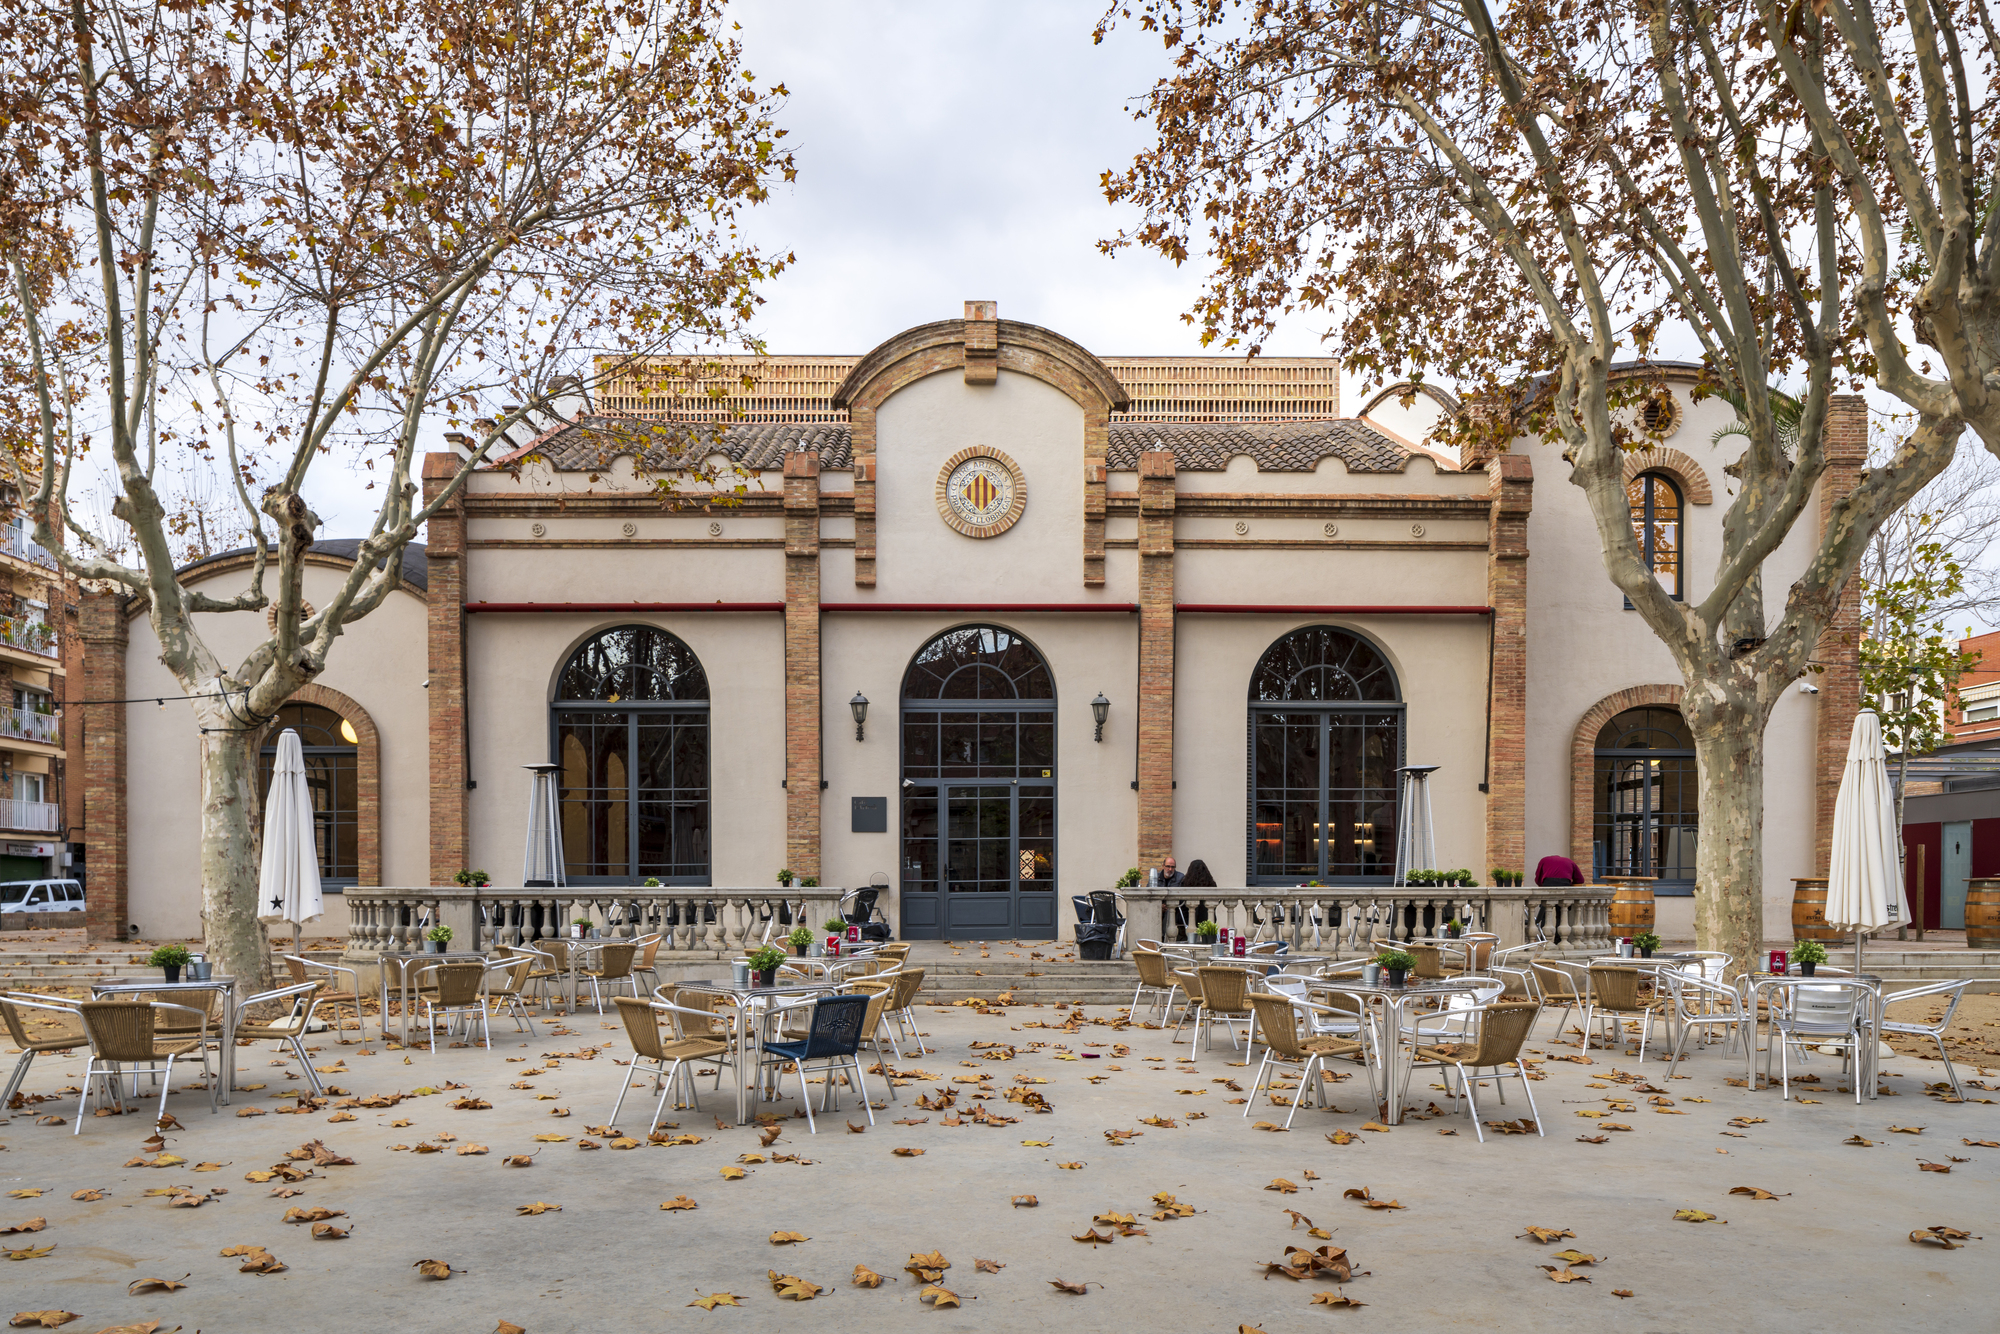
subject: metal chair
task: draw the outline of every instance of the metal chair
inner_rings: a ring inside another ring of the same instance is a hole
[[[125,1105],[119,1087],[128,1068],[135,1077],[141,1070],[162,1076],[158,1118],[163,1118],[175,1059],[199,1053],[213,1115],[217,1107],[218,1085],[209,1068],[205,1011],[167,1003],[135,1000],[80,1001],[75,1007],[90,1046],[73,1134],[79,1134],[94,1079],[123,1112]],[[176,1011],[194,1016],[202,1026],[194,1037],[161,1038],[155,1030],[159,1013]]]
[[[1596,1018],[1610,1019],[1613,1037],[1612,1042],[1602,1045],[1623,1048],[1621,1019],[1638,1015],[1642,1030],[1638,1057],[1643,1063],[1647,1043],[1655,1021],[1661,1017],[1661,1008],[1657,1002],[1644,999],[1639,995],[1640,969],[1614,965],[1593,965],[1588,968],[1589,990],[1585,999],[1584,1050],[1588,1050]]]
[[[608,1124],[615,1126],[623,1101],[633,1083],[631,1074],[640,1073],[642,1065],[650,1061],[660,1099],[646,1129],[650,1135],[662,1119],[668,1097],[672,1095],[683,1073],[687,1075],[688,1100],[695,1110],[700,1110],[692,1071],[687,1068],[686,1062],[714,1059],[722,1055],[728,1044],[725,1038],[711,1036],[688,1038],[678,1036],[678,1013],[708,1019],[707,1012],[688,1009],[663,1001],[649,1001],[628,997],[614,997],[614,1004],[622,1018],[635,1053],[631,1067],[622,1074],[620,1091]],[[664,1039],[660,1023],[661,1015],[667,1016],[677,1036],[671,1041]]]
[[[530,1036],[536,1036],[532,1019],[524,1003],[524,993],[529,983],[536,961],[533,955],[525,952],[510,955],[491,964],[488,971],[499,979],[488,978],[487,986],[488,1005],[511,1012],[516,1021],[518,1032],[524,1026]]]
[[[489,966],[483,961],[463,961],[430,965],[419,972],[435,974],[437,990],[422,997],[432,1053],[436,1051],[436,1020],[439,1015],[445,1016],[449,1028],[457,1018],[463,1017],[469,1020],[476,1015],[481,1025],[484,1044],[490,1048],[486,980]]]
[[[316,1096],[323,1094],[324,1089],[302,1040],[311,1022],[324,982],[309,981],[248,997],[236,1007],[234,1033],[238,1041],[264,1039],[286,1042],[290,1045]],[[286,1003],[286,1011],[280,1018],[249,1018],[252,1007],[276,1004],[281,1001]]]
[[[677,1040],[715,1039],[721,1043],[720,1049],[708,1059],[714,1063],[715,1088],[719,1090],[724,1067],[734,1070],[736,1063],[736,1039],[733,1014],[718,1012],[718,1007],[728,1004],[728,998],[719,993],[669,986],[655,989],[654,1000],[665,1005],[674,1022]]]
[[[804,1040],[763,1043],[761,1065],[782,1067],[789,1063],[796,1069],[810,1133],[817,1134],[806,1078],[808,1062],[820,1061],[825,1081],[821,1110],[832,1110],[837,1071],[851,1068],[870,1124],[874,1122],[859,1054],[863,1023],[872,998],[861,994],[832,995],[801,1005],[777,1007],[783,1009],[811,1009],[811,1023]]]
[[[664,932],[656,932],[636,939],[632,942],[639,952],[632,965],[631,974],[635,981],[635,998],[637,994],[636,979],[643,975],[649,983],[648,991],[655,990],[661,984],[656,957],[664,938]]]
[[[1473,1017],[1483,1007],[1499,1001],[1506,992],[1506,982],[1500,978],[1460,974],[1457,981],[1476,987],[1473,992],[1452,994],[1445,999],[1444,1007],[1437,1010],[1409,1013],[1405,1019],[1399,1038],[1414,1045],[1422,1045],[1427,1038],[1432,1046],[1444,1041],[1460,1042],[1469,1040]]]
[[[1562,961],[1531,962],[1530,968],[1543,1008],[1562,1008],[1552,1040],[1560,1040],[1570,1014],[1584,1007],[1590,995],[1588,966],[1568,964]],[[1587,1032],[1583,1040],[1587,1044]]]
[[[23,1052],[0,1095],[0,1110],[7,1108],[18,1091],[37,1054],[45,1052],[69,1053],[78,1047],[88,1046],[89,1039],[83,1028],[81,1017],[75,1006],[30,993],[0,992],[0,1016],[12,1041]],[[32,1024],[22,1010],[35,1012]],[[34,1029],[53,1030],[36,1034]]]
[[[1450,1066],[1457,1074],[1455,1097],[1462,1092],[1480,1142],[1485,1141],[1475,1094],[1481,1070],[1488,1071],[1504,1106],[1503,1077],[1519,1077],[1538,1136],[1546,1137],[1532,1098],[1532,1089],[1520,1053],[1538,1017],[1541,1006],[1534,1001],[1500,1001],[1481,1007],[1470,1014],[1476,1026],[1476,1040],[1416,1047],[1405,1071],[1404,1090],[1416,1065]],[[1511,1073],[1503,1068],[1512,1064]]]
[[[545,1011],[552,1007],[548,990],[552,981],[558,982],[566,974],[567,962],[566,945],[550,940],[535,946],[513,945],[504,947],[509,956],[526,956],[536,961],[526,976],[524,987],[533,987],[541,1008]],[[557,949],[545,949],[543,945],[553,946]],[[563,952],[558,956],[557,948]]]
[[[1195,970],[1200,988],[1195,1019],[1195,1037],[1206,1036],[1212,1041],[1212,1023],[1221,1021],[1231,1036],[1233,1050],[1236,1045],[1235,1024],[1243,1022],[1249,1029],[1246,1040],[1254,1033],[1254,1012],[1248,1004],[1251,975],[1241,967],[1203,966]],[[1193,1047],[1191,1038],[1191,1060]]]
[[[1754,1042],[1754,1021],[1746,1012],[1742,995],[1733,988],[1708,981],[1697,973],[1669,972],[1663,977],[1669,989],[1677,1034],[1670,1064],[1676,1070],[1690,1034],[1700,1030],[1723,1029],[1727,1034],[1733,1047],[1737,1041]]]
[[[1943,1034],[1949,1026],[1965,990],[1973,982],[1965,981],[1941,982],[1884,996],[1884,1014],[1879,1025],[1881,1033],[1930,1038],[1936,1045],[1955,1096],[1961,1099],[1965,1096],[1960,1081],[1943,1041]],[[1933,1022],[1922,1024],[1891,1020],[1886,1017],[1886,1005],[1894,1003],[1948,994],[1950,998],[1942,1015]],[[4,1105],[5,1099],[0,1099],[0,1105]]]
[[[1136,968],[1139,980],[1128,1015],[1128,1021],[1136,1020],[1136,1010],[1141,999],[1149,996],[1153,999],[1149,1009],[1159,1010],[1163,1017],[1172,1013],[1173,998],[1179,990],[1179,985],[1168,968],[1165,956],[1155,950],[1135,947],[1131,956]]]
[[[356,969],[321,962],[298,955],[282,955],[281,960],[286,966],[292,986],[312,981],[327,981],[311,976],[315,971],[329,975],[343,975],[349,980],[346,990],[334,990],[329,983],[320,993],[316,1004],[333,1008],[335,1018],[331,1025],[337,1034],[340,1030],[339,1011],[341,1007],[351,1008],[355,1015],[359,1039],[365,1042],[365,1018],[361,1004],[362,994],[359,989],[359,975]]]
[[[1363,1043],[1343,1038],[1319,1035],[1302,1038],[1298,1031],[1298,1012],[1291,998],[1267,991],[1251,994],[1248,1000],[1266,1048],[1243,1116],[1247,1117],[1255,1104],[1258,1091],[1263,1091],[1268,1105],[1272,1096],[1267,1076],[1273,1065],[1298,1066],[1301,1082],[1285,1122],[1287,1129],[1310,1091],[1318,1105],[1322,1092],[1321,1066],[1328,1057],[1365,1053]],[[1372,1068],[1369,1073],[1371,1096],[1373,1091]]]
[[[632,988],[635,1000],[637,996],[637,982],[633,975],[633,964],[638,951],[632,942],[605,943],[597,952],[597,960],[594,966],[587,966],[579,970],[581,978],[588,978],[597,1013],[602,1014],[603,988],[608,986],[614,990],[622,983]]]
[[[1854,1061],[1858,1071],[1852,1081],[1857,1106],[1863,1096],[1858,1072],[1859,1043],[1864,1040],[1859,1015],[1861,1000],[1871,989],[1868,984],[1856,981],[1830,981],[1793,987],[1788,1011],[1772,1010],[1770,1021],[1771,1045],[1779,1050],[1784,1099],[1789,1099],[1789,1056],[1792,1047],[1836,1046],[1844,1049],[1844,1059]],[[1768,1082],[1769,1052],[1767,1047],[1765,1067]]]

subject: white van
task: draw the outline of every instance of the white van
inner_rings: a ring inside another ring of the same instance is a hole
[[[0,882],[0,913],[83,913],[85,906],[83,888],[77,880],[69,879]]]

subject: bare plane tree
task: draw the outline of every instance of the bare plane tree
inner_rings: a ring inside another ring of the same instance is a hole
[[[69,575],[140,602],[201,729],[203,909],[209,952],[235,976],[269,976],[256,898],[259,800],[253,738],[285,701],[324,670],[337,638],[381,604],[398,580],[402,550],[522,414],[543,411],[559,375],[587,385],[643,360],[736,338],[757,303],[756,284],[785,263],[743,244],[736,217],[793,170],[773,118],[785,90],[755,85],[715,0],[511,0],[497,5],[341,0],[312,5],[195,5],[138,0],[21,0],[0,17],[0,244],[11,288],[0,310],[0,394],[6,395],[6,454],[41,542]],[[234,593],[210,594],[179,581],[169,476],[197,460],[225,479],[256,557]],[[310,471],[327,457],[365,470],[380,503],[351,569],[324,606],[303,604],[303,560],[320,524],[302,494]],[[471,456],[441,495],[425,506],[412,474],[425,421],[482,422]],[[203,613],[267,614],[276,629],[242,660],[224,660],[200,632]],[[116,532],[93,529],[79,501],[92,466],[110,478]]]

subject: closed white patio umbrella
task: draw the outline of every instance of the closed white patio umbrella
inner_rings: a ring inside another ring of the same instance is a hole
[[[300,738],[291,728],[279,734],[273,776],[266,800],[260,879],[260,921],[269,924],[290,923],[293,930],[293,952],[298,953],[302,924],[323,917],[323,904],[312,802],[307,783]]]
[[[1866,935],[1910,919],[1900,864],[1895,808],[1883,751],[1879,719],[1872,710],[1863,710],[1855,720],[1842,780],[1837,794],[1832,833],[1826,913],[1828,924],[1855,933],[1855,972],[1861,972],[1862,947]]]

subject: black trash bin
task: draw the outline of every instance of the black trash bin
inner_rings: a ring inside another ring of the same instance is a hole
[[[1079,959],[1089,961],[1105,961],[1110,959],[1118,928],[1114,923],[1080,923],[1074,927]]]

